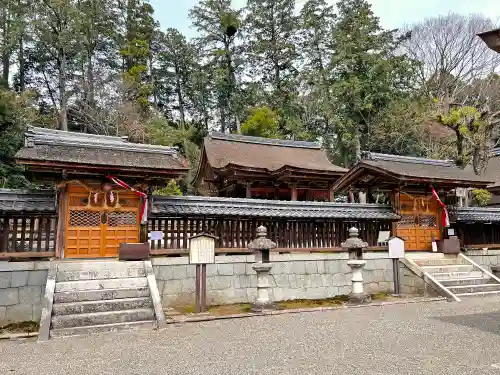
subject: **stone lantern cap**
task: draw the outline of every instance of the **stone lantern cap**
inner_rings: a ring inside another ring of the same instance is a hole
[[[277,247],[276,243],[267,238],[267,231],[266,227],[260,225],[257,229],[257,238],[252,241],[248,244],[248,248],[251,250],[255,251],[262,250],[268,250],[273,249]]]
[[[368,243],[363,241],[359,238],[359,230],[355,227],[353,227],[349,229],[349,237],[346,241],[341,243],[341,247],[343,248],[350,249],[362,249],[368,246]]]

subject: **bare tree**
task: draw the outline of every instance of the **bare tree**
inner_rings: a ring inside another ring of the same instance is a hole
[[[408,28],[411,33],[411,38],[404,44],[404,53],[421,62],[418,78],[422,88],[436,99],[454,102],[467,99],[467,92],[471,84],[483,78],[500,69],[500,55],[489,49],[476,34],[482,31],[491,29],[495,27],[492,20],[481,15],[471,15],[467,16],[451,13],[450,14],[427,19]]]
[[[452,13],[444,16],[439,16],[425,20],[408,28],[411,33],[411,37],[404,46],[404,53],[421,62],[418,76],[419,84],[424,94],[435,100],[437,119],[444,125],[456,133],[456,152],[457,162],[464,166],[472,162],[475,171],[479,174],[485,170],[488,157],[498,138],[497,134],[500,123],[500,82],[498,74],[500,70],[500,54],[489,49],[477,35],[479,32],[495,28],[493,21],[481,15],[474,14],[466,16]]]

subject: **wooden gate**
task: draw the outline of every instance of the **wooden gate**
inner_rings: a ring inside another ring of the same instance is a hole
[[[139,241],[140,224],[139,219],[139,210],[140,202],[139,198],[135,193],[125,190],[104,192],[77,185],[68,185],[68,200],[66,218],[65,247],[65,258],[84,258],[117,257],[120,243],[135,243]]]
[[[397,229],[396,234],[405,239],[405,250],[418,250],[423,251],[432,249],[432,240],[438,240],[440,236],[439,220],[440,214],[440,208],[438,204],[432,196],[411,196],[401,192],[399,199],[401,220],[397,224]]]

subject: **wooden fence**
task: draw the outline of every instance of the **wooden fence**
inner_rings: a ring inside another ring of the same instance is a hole
[[[361,238],[368,243],[372,249],[382,249],[377,242],[379,231],[390,231],[391,221],[365,220],[316,220],[312,219],[304,220],[274,220],[239,218],[177,218],[150,218],[148,231],[161,231],[165,234],[163,240],[150,241],[152,255],[177,254],[187,254],[188,239],[196,234],[207,233],[217,237],[216,248],[218,253],[248,253],[248,245],[256,236],[256,228],[261,225],[266,226],[269,238],[276,243],[280,252],[301,251],[342,251],[341,244],[348,238],[348,229],[354,226],[359,229]]]
[[[27,214],[18,214],[20,215],[0,216],[0,258],[40,258],[51,257],[55,255],[57,224],[57,215]]]
[[[478,222],[474,223],[470,223],[466,224],[462,223],[458,223],[453,226],[457,229],[458,233],[457,233],[463,247],[468,248],[500,248],[500,222],[484,223],[486,222]]]

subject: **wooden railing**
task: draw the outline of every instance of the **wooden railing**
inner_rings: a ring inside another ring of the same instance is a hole
[[[273,220],[242,218],[181,218],[150,218],[148,231],[162,231],[164,235],[163,240],[150,241],[152,255],[179,254],[187,254],[188,239],[196,234],[207,233],[216,236],[216,245],[217,253],[248,253],[247,245],[256,237],[256,228],[261,225],[266,226],[269,238],[276,243],[278,247],[277,251],[285,252],[308,251],[342,251],[341,244],[348,238],[348,229],[354,226],[359,229],[361,238],[368,243],[372,249],[379,249],[377,242],[379,231],[389,231],[392,224],[388,221],[366,220],[316,220],[312,219],[302,220]]]
[[[44,258],[51,257],[55,255],[57,225],[57,219],[56,215],[27,214],[17,214],[19,215],[0,216],[0,258]]]

